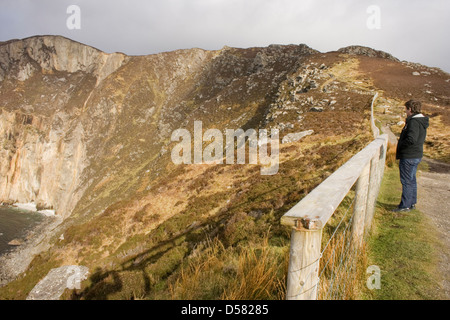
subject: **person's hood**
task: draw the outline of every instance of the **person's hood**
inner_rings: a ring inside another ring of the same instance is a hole
[[[426,130],[429,126],[429,118],[420,113],[421,114],[412,115],[409,120],[413,120],[418,121]]]

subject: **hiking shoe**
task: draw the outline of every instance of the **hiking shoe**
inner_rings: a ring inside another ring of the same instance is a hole
[[[411,208],[396,208],[391,211],[393,212],[407,212],[411,211]]]
[[[416,208],[415,204],[413,204],[410,208],[410,210],[415,210]]]

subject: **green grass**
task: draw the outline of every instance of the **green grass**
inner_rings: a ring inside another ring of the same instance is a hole
[[[439,285],[440,281],[437,266],[437,260],[438,252],[441,248],[437,238],[435,229],[426,215],[417,209],[407,213],[394,213],[390,211],[399,203],[401,196],[401,184],[399,180],[398,166],[395,164],[391,167],[386,168],[377,204],[372,234],[368,242],[369,250],[368,265],[377,265],[381,270],[381,289],[367,290],[363,294],[363,299],[388,300],[430,300],[445,299]],[[422,165],[422,170],[427,168]],[[420,203],[420,193],[418,197]]]

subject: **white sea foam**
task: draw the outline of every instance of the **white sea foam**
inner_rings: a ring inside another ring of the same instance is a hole
[[[40,213],[48,217],[53,216],[55,216],[55,210],[46,209],[44,210],[40,210],[38,211],[35,203],[32,202],[28,203],[16,203],[12,205],[21,209],[36,212]]]
[[[17,207],[24,210],[33,211],[37,211],[36,204],[32,202],[28,203],[16,203],[12,205],[16,207]]]
[[[46,216],[55,216],[55,210],[50,210],[46,209],[48,210],[41,210],[37,212],[43,214]]]

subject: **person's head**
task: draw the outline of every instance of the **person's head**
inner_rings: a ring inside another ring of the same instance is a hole
[[[418,114],[421,113],[421,102],[419,101],[414,100],[410,100],[405,103],[405,108],[407,116],[410,116],[414,114]]]

